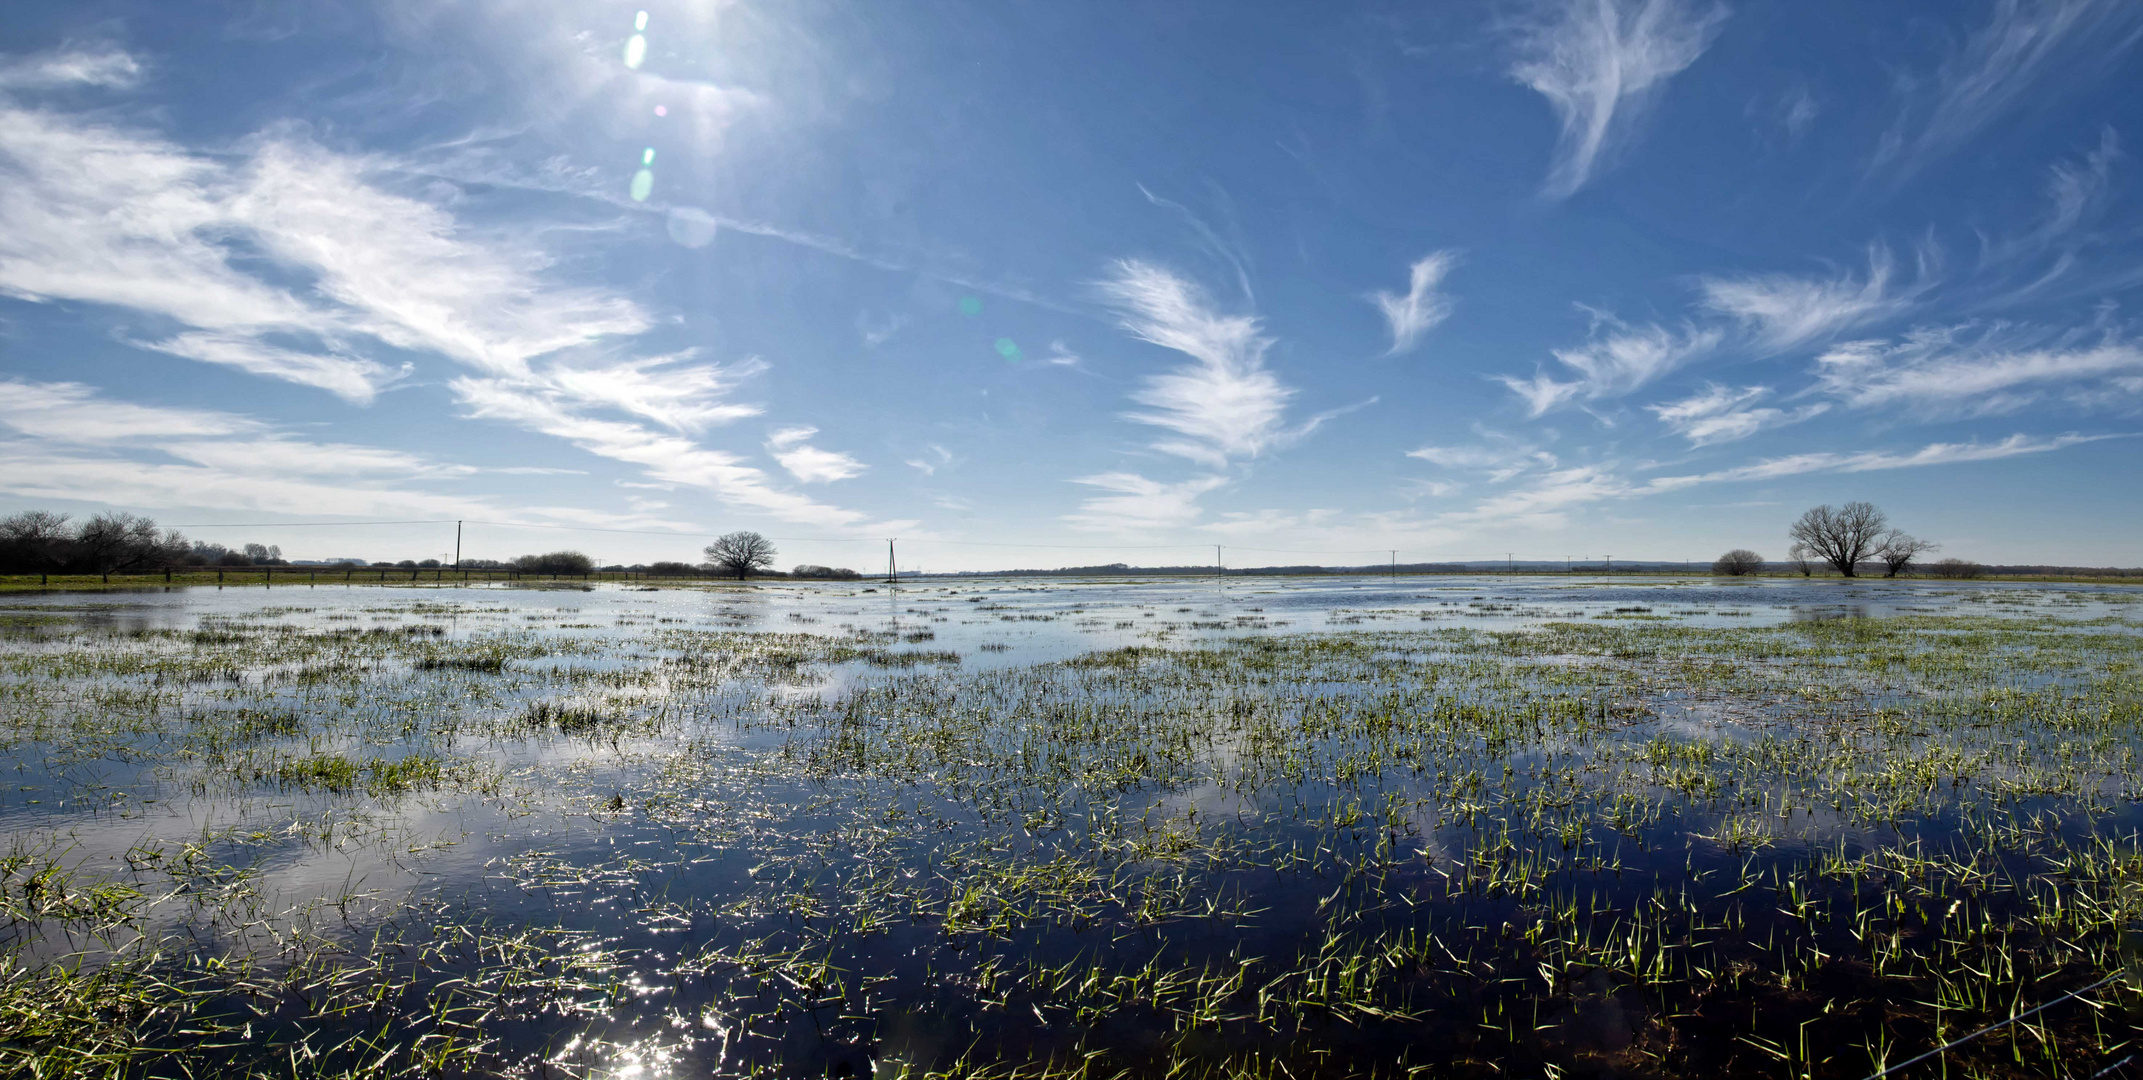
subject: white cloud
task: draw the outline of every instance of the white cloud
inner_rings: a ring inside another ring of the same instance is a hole
[[[1792,410],[1752,406],[1772,393],[1768,387],[1754,386],[1735,389],[1716,384],[1706,384],[1705,389],[1680,401],[1647,406],[1670,430],[1687,438],[1692,446],[1706,446],[1745,438],[1761,430],[1807,420],[1828,410],[1828,404],[1819,403]]]
[[[1727,14],[1723,6],[1694,11],[1679,0],[1560,0],[1518,32],[1519,55],[1510,72],[1515,79],[1546,97],[1558,116],[1561,135],[1543,193],[1558,200],[1575,192],[1626,142],[1668,80],[1691,65],[1706,50]]]
[[[2070,80],[2087,75],[2136,43],[2143,28],[2143,7],[2128,0],[1996,0],[1989,23],[1970,35],[1959,52],[1945,61],[1931,77],[1900,79],[1908,99],[1877,151],[1875,166],[1910,170],[1938,155],[1954,150],[1995,120],[2012,111],[2043,77]]]
[[[1463,446],[1425,446],[1409,451],[1406,455],[1448,469],[1483,473],[1491,483],[1500,483],[1527,472],[1543,469],[1555,469],[1559,463],[1556,457],[1535,445],[1497,432],[1483,429],[1477,431],[1484,442]]]
[[[524,381],[550,389],[575,402],[614,409],[655,422],[674,431],[692,432],[762,414],[762,406],[726,401],[739,383],[767,371],[768,365],[756,356],[732,365],[683,363],[697,355],[694,349],[677,354],[628,360],[604,365],[575,366],[559,362]]]
[[[249,417],[219,411],[143,405],[109,399],[83,384],[0,380],[0,425],[27,438],[0,437],[0,490],[24,498],[57,498],[142,507],[213,506],[299,514],[464,514],[473,509],[494,513],[483,498],[394,488],[390,482],[465,476],[480,471],[469,466],[435,462],[400,450],[303,440]]]
[[[1062,339],[1055,339],[1050,343],[1050,354],[1044,359],[1047,363],[1063,366],[1076,366],[1081,362],[1081,358],[1068,347]]]
[[[641,465],[650,476],[708,487],[727,500],[795,520],[838,525],[865,517],[773,488],[764,473],[684,436],[763,411],[730,398],[739,382],[766,370],[756,357],[727,365],[694,362],[694,353],[617,358],[624,342],[657,325],[639,305],[610,289],[561,283],[537,225],[476,229],[432,201],[392,190],[402,167],[393,160],[333,152],[286,128],[261,133],[230,154],[204,154],[111,123],[22,107],[0,96],[0,293],[34,301],[62,300],[110,305],[185,327],[142,347],[325,389],[360,404],[408,370],[374,358],[383,348],[441,355],[482,374],[451,383],[476,415],[505,418],[608,457]],[[797,463],[817,479],[848,467],[835,454]],[[592,412],[614,412],[659,426],[599,419]]]
[[[2019,433],[1995,443],[1932,443],[1914,451],[1816,452],[1765,459],[1750,465],[1696,475],[1656,478],[1642,487],[1644,493],[1666,492],[1705,483],[1757,481],[1816,472],[1854,473],[1978,462],[2060,450],[2072,446],[2121,436],[2069,434],[2051,438],[2033,437]]]
[[[1125,414],[1129,419],[1167,429],[1181,436],[1152,444],[1154,449],[1219,469],[1232,459],[1252,458],[1298,434],[1283,430],[1285,406],[1295,392],[1264,367],[1263,358],[1271,343],[1254,315],[1218,315],[1195,287],[1164,269],[1136,260],[1122,260],[1113,277],[1101,283],[1102,293],[1121,310],[1123,327],[1138,338],[1192,357],[1194,363],[1147,378],[1131,398],[1149,411]]]
[[[1783,96],[1778,105],[1778,117],[1780,125],[1784,128],[1789,142],[1798,142],[1812,125],[1820,111],[1819,104],[1804,85],[1795,85]]]
[[[848,454],[824,450],[808,444],[808,440],[818,432],[816,428],[806,426],[780,429],[770,435],[766,444],[768,452],[797,480],[804,483],[828,483],[861,475],[867,468]]]
[[[1453,525],[1516,524],[1537,527],[1558,527],[1565,524],[1564,512],[1577,506],[1604,501],[1666,494],[1706,484],[1759,482],[1789,476],[1823,472],[1855,473],[1970,463],[2050,452],[2085,443],[2123,436],[2069,434],[2050,438],[2017,434],[1994,443],[1932,443],[1911,451],[1818,452],[1763,459],[1746,465],[1705,473],[1655,478],[1634,483],[1605,464],[1578,466],[1546,473],[1524,487],[1487,498],[1468,509],[1438,516],[1437,521]]]
[[[728,452],[707,448],[681,435],[655,430],[636,423],[590,417],[575,411],[571,403],[533,387],[508,380],[462,377],[450,383],[472,417],[503,420],[567,441],[591,454],[641,466],[652,479],[708,490],[726,503],[788,521],[842,529],[899,527],[913,522],[872,522],[865,513],[829,505],[774,486],[766,472]]]
[[[2047,204],[2046,216],[2037,226],[2005,240],[1985,242],[1981,258],[1982,265],[2036,256],[2051,250],[2061,250],[2063,260],[2047,275],[2048,279],[2067,269],[2081,238],[2077,234],[2100,219],[2113,189],[2113,164],[2122,156],[2118,136],[2111,127],[2102,128],[2097,146],[2076,159],[2056,161],[2049,166],[2043,188]]]
[[[1199,525],[1200,531],[1226,536],[1268,537],[1287,529],[1291,529],[1303,523],[1303,517],[1278,509],[1268,508],[1253,512],[1228,512],[1220,515],[1220,520]]]
[[[372,360],[331,351],[326,353],[293,350],[275,346],[250,335],[194,330],[155,342],[135,343],[140,347],[199,361],[227,365],[257,375],[324,389],[357,405],[372,403],[379,389],[408,374],[409,364],[394,371]]]
[[[926,447],[926,453],[918,458],[907,459],[904,463],[919,470],[926,476],[934,475],[938,470],[954,463],[955,457],[950,451],[940,445],[932,444]]]
[[[1063,518],[1074,529],[1109,532],[1163,530],[1194,525],[1203,512],[1197,503],[1199,497],[1226,484],[1222,476],[1204,476],[1173,484],[1155,481],[1133,473],[1114,472],[1076,478],[1072,482],[1114,493],[1084,501],[1078,511]]]
[[[1901,406],[1931,413],[1988,414],[2013,410],[2039,401],[2051,388],[2064,387],[2107,395],[2108,401],[2137,400],[2124,386],[2143,372],[2143,347],[2127,341],[2106,340],[2096,344],[2010,347],[1985,339],[1965,341],[1960,328],[1921,331],[1896,342],[1866,341],[1842,343],[1817,359],[1818,388],[1855,408]]]
[[[287,133],[260,137],[241,161],[186,150],[152,135],[0,101],[0,291],[32,301],[71,300],[125,308],[194,328],[152,348],[327,389],[359,402],[400,372],[363,355],[361,340],[445,355],[495,373],[524,375],[532,358],[649,328],[650,321],[631,301],[596,290],[560,286],[539,276],[551,260],[539,250],[502,235],[474,236],[438,206],[376,187],[365,176],[392,163],[338,155]],[[304,295],[259,269],[261,254],[312,277]]]
[[[1704,306],[1742,322],[1762,348],[1780,352],[1880,318],[1901,313],[1909,304],[1909,297],[1889,294],[1888,288],[1896,267],[1887,247],[1877,244],[1868,249],[1868,273],[1863,280],[1846,271],[1827,278],[1781,274],[1702,278],[1699,283]]]
[[[1540,372],[1530,379],[1502,376],[1497,380],[1526,401],[1530,417],[1537,417],[1565,403],[1578,400],[1595,400],[1627,394],[1716,346],[1722,336],[1716,330],[1685,327],[1678,332],[1655,325],[1633,327],[1596,312],[1593,340],[1583,346],[1552,351],[1556,359],[1579,377],[1562,381]]]
[[[95,389],[79,383],[36,383],[13,379],[0,380],[0,422],[28,435],[52,441],[92,445],[151,439],[245,436],[265,431],[267,427],[249,418],[216,411],[138,405],[101,398]]]
[[[68,45],[52,51],[0,60],[0,90],[39,90],[75,86],[122,88],[134,85],[143,75],[143,65],[126,51],[107,45],[85,46]]]
[[[1404,296],[1387,291],[1378,291],[1370,297],[1386,317],[1392,340],[1388,355],[1394,355],[1414,349],[1422,335],[1449,317],[1452,305],[1448,297],[1436,290],[1457,260],[1457,252],[1447,250],[1429,254],[1411,265],[1408,291]]]

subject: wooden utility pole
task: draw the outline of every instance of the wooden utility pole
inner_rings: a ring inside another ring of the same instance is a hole
[[[1224,569],[1222,559],[1222,545],[1216,543],[1216,581],[1221,582],[1224,578]]]
[[[454,568],[459,572],[461,555],[463,521],[457,520],[456,544],[454,554]]]
[[[897,563],[895,559],[895,538],[888,538],[888,585],[897,585]]]
[[[1391,549],[1391,577],[1394,583],[1396,583],[1396,549]]]

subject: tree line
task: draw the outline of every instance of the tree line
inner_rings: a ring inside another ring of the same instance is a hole
[[[1880,570],[1882,577],[1895,578],[1914,570],[1923,555],[1940,549],[1940,545],[1914,536],[1891,525],[1885,513],[1871,503],[1855,500],[1835,509],[1827,504],[1809,509],[1789,527],[1788,567],[1806,577],[1825,567],[1843,577],[1860,577],[1863,570]],[[1711,567],[1716,576],[1742,576],[1761,572],[1768,565],[1763,556],[1751,550],[1736,548],[1719,557]],[[1952,558],[1939,561],[1926,568],[1937,577],[1976,578],[1986,569],[1977,563]]]
[[[277,545],[249,543],[234,547],[190,540],[177,530],[160,528],[152,518],[126,513],[103,513],[77,522],[71,515],[30,509],[0,519],[0,574],[90,575],[167,570],[290,566]],[[590,555],[572,550],[523,555],[510,560],[464,559],[457,568],[565,576],[584,575],[600,570],[634,571],[659,576],[722,576],[854,580],[861,576],[854,570],[802,563],[786,573],[772,569],[777,552],[772,543],[756,532],[732,532],[704,548],[704,563],[664,562],[599,567]],[[369,562],[351,559],[311,564],[316,566],[415,569],[443,569],[450,565],[436,559]]]

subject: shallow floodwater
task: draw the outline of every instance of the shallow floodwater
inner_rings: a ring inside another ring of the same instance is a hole
[[[608,1076],[865,1075],[1088,1059],[1135,1071],[1375,1073],[1329,1054],[1352,1046],[1378,1063],[1490,1076],[1508,1065],[1603,1074],[1770,1070],[1782,1024],[1836,1024],[1833,1040],[1932,1037],[1971,1002],[1912,1013],[1941,963],[1990,950],[2003,921],[2047,920],[2034,876],[2064,857],[2063,886],[2091,902],[2134,903],[2119,881],[2076,869],[2077,849],[2125,866],[2138,830],[2138,591],[2116,587],[1832,580],[1402,576],[1398,578],[977,579],[693,586],[299,585],[0,596],[1,829],[10,837],[8,938],[25,966],[163,939],[172,964],[250,958],[253,982],[206,984],[192,1012],[252,1032],[221,1059],[239,1065],[251,1045],[302,1046],[325,1068],[363,1063],[352,1032],[387,1031],[399,1053],[445,1052],[443,1072]],[[2062,925],[2061,948],[2003,937],[2009,986],[2071,986],[2102,923]],[[1803,962],[1832,982],[1832,1000],[1898,1000],[1896,1016],[1814,1010]],[[1929,920],[1927,894],[1981,905],[1977,931]],[[1799,1059],[1811,1075],[1864,1075],[1867,1058]],[[1690,1033],[1730,1013],[1746,1031],[1692,1050]],[[1897,877],[1897,852],[1962,861]],[[178,1073],[219,1059],[145,1059],[137,1071]],[[342,992],[373,995],[367,1012],[323,1007]],[[2082,1061],[2104,1048],[2071,1040],[2055,1056]]]

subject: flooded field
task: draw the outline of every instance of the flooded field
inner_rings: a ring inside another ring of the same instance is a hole
[[[0,996],[0,1070],[45,1075],[1042,1077],[1575,1076],[1859,1077],[2118,972],[2132,960],[2143,903],[2143,590],[1875,581],[1402,577],[1397,579],[995,580],[683,587],[286,587],[0,597],[0,907],[8,965]],[[2142,993],[2118,980],[1902,1075],[2088,1075],[2132,1052]]]

